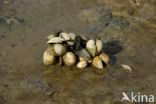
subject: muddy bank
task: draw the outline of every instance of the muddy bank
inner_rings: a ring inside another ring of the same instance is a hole
[[[156,3],[154,0],[129,0],[131,1],[119,0],[114,1],[112,0],[69,0],[28,0],[24,1],[18,0],[0,0],[0,103],[4,104],[69,104],[113,104],[111,103],[120,104],[123,90],[128,93],[132,92],[146,94],[151,94],[156,96],[156,83],[155,79],[156,67],[156,11],[155,13]],[[109,68],[109,70],[101,75],[97,74],[91,70],[94,68],[87,68],[85,71],[79,70],[74,67],[63,67],[59,68],[56,66],[45,67],[42,63],[42,56],[43,52],[47,47],[45,39],[46,36],[60,29],[89,37],[96,35],[100,36],[102,40],[106,43],[105,51],[113,57],[112,63]],[[122,64],[126,64],[130,65],[134,68],[134,72],[130,73],[124,70],[119,66]],[[129,104],[129,102],[123,102],[123,104]]]

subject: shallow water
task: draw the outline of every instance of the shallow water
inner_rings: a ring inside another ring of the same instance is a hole
[[[123,0],[0,0],[0,104],[75,104],[132,104],[129,102],[121,102],[122,94],[123,91],[127,93],[133,92],[137,94],[138,92],[149,95],[151,94],[156,96],[156,53],[156,0],[131,0],[127,1]],[[111,59],[110,66],[107,67],[105,72],[98,74],[96,69],[92,67],[88,67],[84,70],[80,70],[75,67],[70,67],[62,66],[64,67],[53,66],[45,67],[42,62],[42,54],[47,47],[45,37],[50,34],[51,34],[61,29],[68,32],[74,32],[77,34],[92,37],[95,35],[99,35],[105,44],[104,51],[110,55]],[[131,73],[125,70],[120,67],[121,64],[127,64],[133,67],[134,71]],[[9,24],[9,19],[15,19]]]

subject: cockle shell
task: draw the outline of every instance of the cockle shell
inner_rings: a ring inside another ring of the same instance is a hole
[[[73,41],[67,41],[67,44],[72,46],[73,45],[76,43]]]
[[[48,46],[47,51],[51,53],[52,55],[57,56],[61,56],[65,54],[66,52],[66,47],[62,44],[51,44],[53,45],[49,45],[49,48]]]
[[[107,54],[103,53],[102,52],[99,56],[105,64],[108,64],[109,60],[109,56]]]
[[[64,55],[66,52],[66,47],[62,44],[54,44],[54,50],[57,55],[60,56]]]
[[[83,57],[79,56],[79,61],[87,61],[88,63],[92,63],[92,59],[84,59]]]
[[[57,43],[62,43],[63,39],[62,41],[62,38],[58,37],[54,37],[47,41],[48,44]]]
[[[50,40],[51,38],[56,37],[56,34],[50,34],[52,35],[48,35],[46,38],[46,40]]]
[[[79,56],[79,61],[86,61],[83,57]]]
[[[81,57],[85,60],[88,61],[88,60],[92,60],[92,57],[91,56],[85,48],[83,48],[78,51],[76,51],[76,54]]]
[[[54,43],[53,45],[49,45],[47,49],[46,50],[46,51],[54,56],[58,56],[57,55],[54,49]]]
[[[103,64],[101,58],[99,56],[95,56],[97,57],[94,57],[93,62],[92,61],[93,66],[99,69],[103,69]]]
[[[81,35],[81,37],[84,41],[88,41],[89,39],[83,35]]]
[[[43,55],[43,63],[46,65],[54,64],[55,62],[55,56],[54,56],[50,53],[47,51],[45,51]]]
[[[121,67],[129,71],[129,72],[133,72],[133,70],[131,66],[127,65],[121,65]]]
[[[87,61],[81,61],[77,63],[77,67],[80,68],[85,68],[87,65]]]
[[[59,37],[63,39],[63,41],[67,41],[70,40],[70,37],[68,33],[63,32],[59,34]]]
[[[88,41],[86,45],[86,48],[90,54],[94,57],[96,54],[96,44],[95,40],[92,39]]]
[[[103,46],[103,42],[101,40],[97,39],[96,41],[96,45],[97,53],[96,52],[97,55],[101,53]]]
[[[76,37],[75,33],[69,33],[70,38],[71,40],[75,40],[76,38]]]
[[[63,57],[64,62],[67,66],[71,66],[75,64],[76,62],[76,55],[75,57],[74,53],[70,52],[67,52]]]

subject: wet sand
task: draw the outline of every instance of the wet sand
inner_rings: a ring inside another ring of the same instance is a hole
[[[151,94],[156,96],[156,17],[156,0],[131,0],[127,1],[123,0],[52,0],[0,0],[0,104],[75,104],[132,104],[129,102],[121,102],[122,94],[123,91],[128,93],[132,92],[150,95]],[[111,62],[107,71],[101,74],[97,74],[94,70],[96,69],[90,66],[84,70],[80,70],[75,67],[63,67],[53,66],[45,67],[42,62],[42,55],[47,46],[45,37],[61,29],[67,32],[71,32],[88,37],[92,37],[96,35],[100,36],[103,41],[106,45],[104,51],[111,56]],[[127,64],[133,67],[134,71],[130,73],[119,66],[123,64]]]

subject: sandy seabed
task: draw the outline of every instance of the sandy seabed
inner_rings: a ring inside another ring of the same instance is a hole
[[[129,102],[121,102],[122,92],[130,93],[131,92],[149,95],[156,95],[156,11],[156,1],[154,0],[98,0],[0,0],[0,104],[133,104]],[[42,54],[47,47],[45,37],[50,34],[54,33],[60,29],[67,32],[73,32],[79,35],[83,35],[89,37],[96,35],[100,36],[103,41],[106,45],[105,50],[111,57],[111,64],[106,72],[102,74],[98,74],[93,71],[94,67],[89,67],[84,70],[80,70],[75,67],[63,67],[53,66],[45,67],[42,62]],[[119,66],[122,64],[127,64],[133,67],[134,71],[130,73]]]

